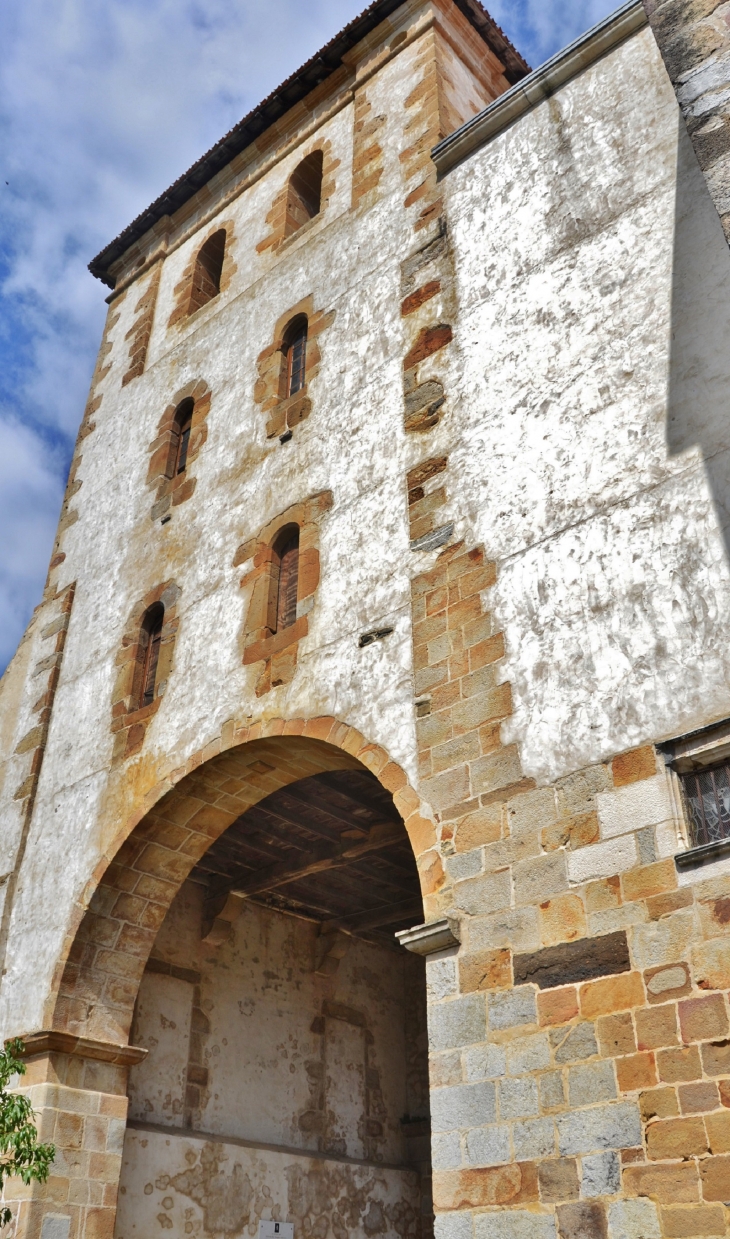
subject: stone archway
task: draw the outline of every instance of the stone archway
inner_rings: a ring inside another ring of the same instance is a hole
[[[393,795],[414,851],[425,898],[434,890],[434,874],[440,871],[434,824],[400,766],[379,746],[368,743],[359,732],[329,717],[312,720],[275,720],[237,737],[238,741],[186,771],[139,820],[106,867],[88,902],[68,946],[51,1023],[53,1031],[121,1046],[127,1043],[137,990],[153,941],[182,882],[206,850],[241,814],[280,787],[321,772],[365,766]]]
[[[128,1044],[136,996],[156,935],[188,874],[214,841],[248,809],[281,787],[320,773],[366,768],[391,794],[403,821],[415,856],[428,917],[430,898],[443,881],[434,823],[401,767],[380,746],[369,743],[360,732],[330,717],[309,720],[275,720],[229,733],[227,744],[215,740],[146,795],[143,805],[131,803],[127,821],[115,835],[123,840],[111,856],[101,858],[78,907],[57,971],[58,985],[45,1030],[26,1037],[29,1068],[25,1083],[44,1138],[56,1140],[59,1150],[50,1183],[14,1191],[15,1236],[39,1235],[44,1239],[113,1239],[122,1150],[126,1123],[128,1070],[145,1055]]]
[[[129,1101],[114,1239],[135,1239],[163,1227],[175,1239],[216,1239],[220,1230],[250,1239],[270,1220],[290,1222],[297,1236],[372,1239],[374,1233],[398,1234],[403,1239],[431,1239],[426,977],[423,959],[397,945],[393,934],[422,922],[423,909],[413,852],[390,794],[360,763],[313,775],[281,787],[248,809],[211,845],[183,883],[155,939],[139,989],[130,1038],[148,1056],[130,1071],[127,1092]]]

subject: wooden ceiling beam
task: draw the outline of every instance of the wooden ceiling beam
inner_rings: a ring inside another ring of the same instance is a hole
[[[348,813],[346,809],[335,806],[325,801],[319,796],[311,796],[301,791],[295,791],[298,785],[294,784],[282,789],[282,798],[289,798],[307,807],[318,811],[329,817],[340,825],[350,829],[356,828],[367,831],[374,823],[365,821]],[[362,803],[353,795],[347,794],[347,799],[352,800],[356,808],[365,808],[378,820],[382,821],[387,820],[394,824],[401,821],[397,816],[386,819],[382,807],[369,806]],[[345,792],[336,793],[345,799]]]
[[[250,879],[241,883],[230,884],[229,888],[232,893],[243,898],[248,898],[327,870],[342,867],[372,852],[380,851],[402,841],[402,825],[388,823],[372,827],[366,839],[346,842],[342,845],[323,847],[299,854],[295,859],[282,861],[266,868]]]
[[[322,932],[332,932],[339,930],[356,934],[360,931],[374,930],[392,924],[408,920],[417,920],[423,916],[423,905],[421,900],[415,897],[356,915],[333,920],[323,923]]]
[[[264,803],[261,810],[267,819],[274,818],[283,824],[286,834],[281,836],[291,840],[291,832],[285,828],[292,827],[300,831],[304,831],[317,838],[334,842],[339,840],[341,832],[337,829],[323,825],[319,826],[296,818],[293,814],[288,812],[277,805],[276,809],[266,807]],[[259,823],[259,830],[264,831],[270,829],[269,822]],[[312,805],[307,807],[314,809],[319,807]],[[276,832],[279,838],[280,832]]]
[[[384,806],[378,803],[377,796],[369,796],[366,790],[358,782],[357,787],[345,789],[339,787],[334,779],[331,782],[326,773],[318,777],[318,782],[328,790],[353,802],[356,808],[363,809],[381,818],[384,814]],[[390,803],[390,807],[393,811],[393,820],[399,820],[396,809],[392,802],[392,797],[388,794],[387,799]],[[376,783],[376,789],[383,790],[381,785]],[[336,775],[337,772],[330,772]]]

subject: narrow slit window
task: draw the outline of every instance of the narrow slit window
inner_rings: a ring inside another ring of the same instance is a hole
[[[193,400],[189,398],[182,402],[175,414],[175,423],[177,430],[177,442],[173,474],[178,475],[186,470],[194,404]]]
[[[279,551],[279,564],[276,627],[277,632],[293,625],[297,617],[299,542],[299,529],[288,533]]]
[[[188,313],[192,314],[219,294],[221,277],[225,253],[226,237],[226,229],[220,229],[207,240],[198,253],[195,262],[190,302]]]
[[[691,846],[702,846],[730,838],[730,762],[705,770],[695,771],[681,776],[690,824]]]
[[[306,223],[320,214],[323,176],[323,152],[319,149],[308,156],[297,166],[289,180],[287,198],[285,232],[287,236],[294,234]]]
[[[161,604],[157,604],[148,611],[145,619],[142,632],[145,645],[143,662],[142,689],[140,703],[141,707],[148,706],[154,701],[161,642],[161,636],[164,618],[164,608]]]
[[[298,320],[290,330],[286,355],[287,368],[286,395],[291,396],[302,390],[306,383],[307,320]]]

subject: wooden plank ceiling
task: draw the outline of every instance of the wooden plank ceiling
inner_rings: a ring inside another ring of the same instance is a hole
[[[207,886],[207,913],[212,917],[232,890],[254,902],[317,921],[328,931],[338,928],[368,940],[395,946],[394,932],[424,920],[416,864],[405,829],[390,795],[370,772],[343,770],[314,776],[280,789],[240,816],[210,848],[190,875],[192,880]]]

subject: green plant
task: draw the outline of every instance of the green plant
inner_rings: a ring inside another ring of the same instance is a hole
[[[0,1051],[0,1191],[8,1178],[18,1175],[26,1185],[33,1180],[44,1182],[48,1177],[50,1166],[55,1156],[55,1147],[51,1144],[40,1144],[33,1118],[33,1110],[27,1097],[8,1091],[8,1085],[13,1075],[25,1075],[26,1067],[21,1058],[24,1049],[22,1040],[15,1039],[8,1042]],[[0,1207],[0,1227],[5,1225],[13,1218],[9,1207]]]

